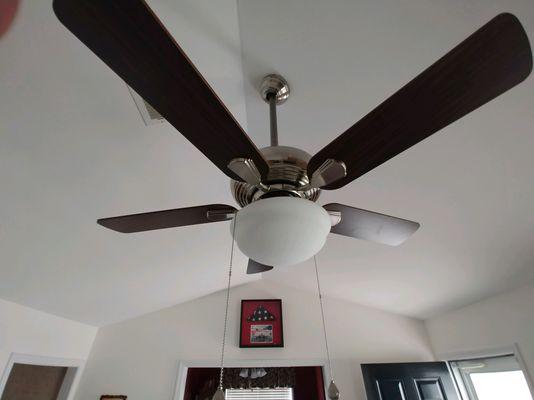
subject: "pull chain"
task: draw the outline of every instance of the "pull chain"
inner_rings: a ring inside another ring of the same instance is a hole
[[[326,325],[325,320],[321,289],[316,256],[313,256],[314,261],[316,277],[318,291],[321,313],[323,329],[327,358],[329,370],[331,381],[328,388],[328,396],[330,400],[338,400],[340,395],[337,387],[334,382],[334,378],[329,349],[328,342]]]
[[[229,304],[231,284],[232,269],[233,263],[235,237],[235,233],[237,222],[237,214],[235,214],[234,221],[232,236],[231,250],[229,267],[228,276],[228,280],[226,294],[226,302],[224,320],[223,336],[221,349],[220,368],[219,384],[218,389],[215,393],[212,399],[215,400],[224,400],[225,398],[223,387],[224,369],[224,363],[225,349],[227,328]]]

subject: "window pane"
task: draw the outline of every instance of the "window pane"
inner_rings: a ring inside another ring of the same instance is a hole
[[[226,389],[226,400],[293,400],[293,394],[291,388],[281,388],[277,389]]]
[[[504,372],[471,373],[470,377],[479,400],[500,400],[504,399],[515,400],[532,400],[527,383],[522,371],[508,371]]]
[[[478,358],[474,359],[451,362],[451,367],[459,385],[459,389],[464,399],[477,400],[532,400],[528,385],[516,355],[512,353],[507,355],[505,354],[499,356]]]

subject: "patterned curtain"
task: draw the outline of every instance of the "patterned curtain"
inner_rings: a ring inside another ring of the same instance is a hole
[[[295,383],[295,369],[291,367],[282,367],[278,368],[267,368],[257,369],[255,370],[265,372],[264,376],[253,377],[257,374],[252,373],[254,369],[248,368],[225,368],[223,384],[225,388],[231,388],[235,389],[242,388],[246,389],[251,388],[266,388],[289,387],[294,387]],[[259,375],[264,375],[261,372]]]

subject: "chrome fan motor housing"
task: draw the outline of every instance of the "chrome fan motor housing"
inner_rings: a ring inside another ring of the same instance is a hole
[[[309,188],[301,189],[309,184],[309,179],[307,175],[307,165],[312,156],[301,149],[287,146],[270,146],[260,150],[267,161],[270,167],[267,181],[261,182],[270,187],[268,191],[262,190],[255,186],[244,182],[231,180],[231,189],[233,197],[240,206],[243,207],[263,197],[284,196],[290,196],[304,198],[315,202],[319,197],[320,193],[320,189],[316,188]]]

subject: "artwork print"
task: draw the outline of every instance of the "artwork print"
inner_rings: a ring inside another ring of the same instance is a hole
[[[264,299],[262,300],[242,300],[241,313],[240,347],[283,347],[283,332],[282,309],[281,300],[277,299]]]

